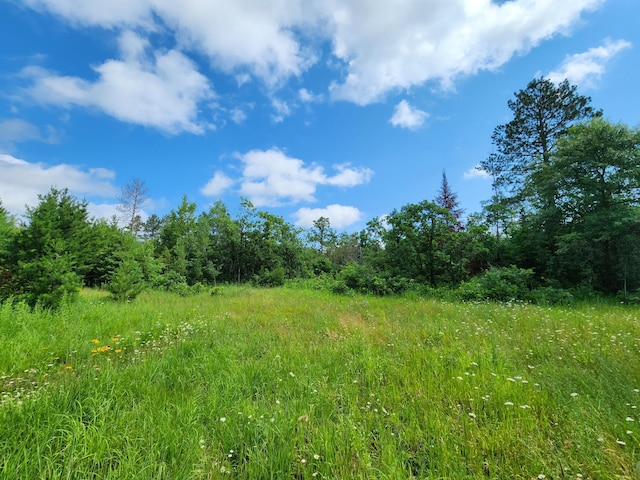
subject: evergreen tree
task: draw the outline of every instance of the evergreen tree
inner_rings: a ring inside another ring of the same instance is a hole
[[[435,203],[439,206],[446,209],[455,220],[455,222],[451,227],[458,232],[464,228],[461,222],[461,218],[464,210],[460,208],[457,193],[453,192],[449,185],[445,171],[443,169],[442,174],[442,180],[440,189],[436,198]]]
[[[39,304],[45,307],[57,307],[65,299],[74,299],[82,285],[84,275],[90,270],[93,246],[90,240],[88,216],[86,202],[79,202],[65,191],[53,188],[45,195],[39,195],[40,203],[35,207],[27,207],[27,224],[14,236],[9,248],[8,262],[13,275],[11,292],[31,305]]]
[[[503,192],[501,197],[508,201],[518,203],[524,201],[527,194],[527,187],[533,174],[549,163],[556,141],[565,134],[571,125],[582,120],[602,114],[590,106],[591,98],[577,94],[577,89],[566,80],[557,85],[545,78],[538,78],[531,81],[526,88],[516,93],[514,99],[508,101],[508,107],[513,113],[513,119],[507,123],[496,127],[492,136],[492,142],[496,151],[482,162],[481,167],[493,176],[495,186]]]
[[[8,262],[9,247],[17,230],[14,220],[3,206],[0,200],[0,300],[9,295],[11,291],[12,275]]]

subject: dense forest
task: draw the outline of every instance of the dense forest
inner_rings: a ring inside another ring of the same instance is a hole
[[[53,186],[18,222],[0,205],[0,300],[22,301],[48,308],[73,299],[82,286],[107,288],[116,299],[131,300],[145,288],[164,288],[184,295],[227,283],[249,282],[271,287],[293,280],[342,293],[357,291],[380,295],[395,294],[410,290],[454,295],[462,299],[524,300],[554,302],[592,295],[621,295],[625,301],[633,300],[640,285],[640,130],[605,120],[603,113],[566,81],[558,85],[542,78],[533,80],[507,103],[514,117],[507,123],[496,127],[492,136],[493,152],[479,166],[492,177],[493,194],[480,211],[466,216],[443,171],[441,186],[432,199],[404,206],[370,222],[358,233],[337,233],[326,218],[318,218],[311,229],[303,230],[243,200],[238,214],[232,215],[226,205],[219,201],[202,212],[185,197],[180,205],[162,218],[152,215],[143,222],[139,214],[147,194],[144,181],[137,179],[122,189],[120,204],[121,217],[110,221],[89,218],[86,203]]]

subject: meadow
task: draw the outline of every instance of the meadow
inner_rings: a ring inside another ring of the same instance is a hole
[[[459,303],[408,297],[386,298],[336,295],[305,289],[225,287],[216,296],[204,293],[189,297],[150,291],[129,304],[110,301],[102,291],[85,290],[78,301],[53,313],[5,303],[0,309],[0,479],[404,479],[409,478],[440,479],[588,479],[640,478],[640,307],[608,305],[545,307],[521,304]]]

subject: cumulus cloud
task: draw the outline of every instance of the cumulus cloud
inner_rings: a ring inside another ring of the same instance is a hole
[[[467,180],[478,178],[485,179],[491,178],[491,175],[479,165],[477,165],[464,172],[463,178]]]
[[[347,163],[345,164],[339,164],[334,166],[334,168],[338,173],[333,176],[324,177],[324,183],[328,185],[344,187],[353,187],[364,183],[368,183],[373,175],[373,171],[367,168],[353,168]]]
[[[390,120],[390,122],[393,126],[400,127],[412,130],[415,130],[422,126],[428,117],[428,113],[413,107],[405,100],[402,100],[396,105],[394,113]]]
[[[21,214],[25,212],[25,205],[35,206],[38,202],[38,194],[46,194],[52,186],[59,188],[68,188],[71,193],[80,197],[89,196],[95,196],[114,197],[118,192],[112,184],[115,177],[114,171],[98,168],[84,170],[78,166],[63,164],[48,166],[41,163],[31,163],[7,154],[0,154],[0,198],[5,208],[12,214]]]
[[[334,166],[338,173],[334,175],[327,175],[322,167],[313,165],[307,167],[302,160],[286,156],[282,151],[275,149],[265,151],[252,151],[246,154],[242,158],[244,165],[241,193],[249,197],[257,205],[275,206],[284,203],[297,203],[301,201],[315,202],[315,193],[318,185],[327,185],[345,187],[351,187],[368,182],[374,173],[368,168],[353,168],[345,164]]]
[[[43,103],[53,104],[65,107],[80,106],[95,108],[122,121],[155,128],[170,134],[175,134],[185,131],[198,134],[205,130],[206,125],[198,119],[199,102],[214,96],[206,77],[198,72],[193,62],[176,50],[148,53],[148,41],[127,30],[120,37],[121,59],[110,60],[93,68],[100,78],[92,82],[77,77],[63,76],[38,67],[29,67],[23,72],[34,83],[27,89],[32,98]]]
[[[363,105],[380,100],[387,92],[435,81],[445,88],[451,88],[458,77],[474,74],[481,70],[495,70],[517,54],[521,54],[556,34],[566,32],[585,10],[593,9],[601,4],[603,0],[577,0],[569,2],[560,2],[556,0],[516,0],[500,3],[490,0],[452,0],[444,2],[437,0],[417,0],[398,2],[351,2],[334,0],[332,15],[334,54],[347,64],[345,80],[333,83],[332,94],[335,99],[344,99]]]
[[[203,195],[212,197],[217,196],[221,194],[228,189],[234,184],[234,180],[229,177],[222,172],[218,171],[214,175],[200,191]]]
[[[607,39],[603,45],[589,49],[588,51],[568,56],[563,62],[558,69],[551,72],[546,76],[553,82],[558,83],[568,79],[571,84],[580,85],[587,88],[593,88],[601,77],[605,72],[605,66],[609,60],[620,52],[633,46],[630,42],[623,40],[612,41]]]
[[[232,179],[221,172],[217,172],[211,180],[200,190],[204,195],[213,196],[230,187],[235,183],[239,183],[238,193],[247,198],[256,206],[279,206],[285,204],[296,204],[302,202],[314,202],[318,186],[328,186],[348,188],[367,183],[373,175],[373,171],[367,168],[352,167],[348,164],[334,165],[335,175],[327,174],[322,166],[314,165],[308,165],[302,160],[287,156],[281,149],[273,148],[268,150],[252,150],[244,154],[236,154],[236,158],[242,163],[242,172],[240,178],[236,180]]]
[[[311,208],[303,207],[293,214],[296,221],[296,225],[307,228],[312,227],[314,221],[321,217],[328,218],[332,227],[338,229],[347,227],[361,220],[362,216],[362,212],[354,206],[345,206],[337,204],[333,204],[323,208]]]
[[[80,26],[100,26],[108,29],[137,27],[151,31],[164,27],[170,30],[185,50],[195,50],[209,57],[218,68],[230,74],[241,67],[271,86],[277,85],[285,79],[302,73],[314,59],[312,52],[306,52],[297,39],[294,30],[306,25],[318,16],[312,3],[307,4],[301,0],[287,0],[275,2],[244,0],[230,2],[203,0],[185,0],[178,2],[171,0],[118,0],[107,2],[80,0],[26,0],[27,4],[36,9],[49,11]],[[246,76],[235,77],[245,83],[248,79],[245,72],[240,72]]]
[[[446,88],[452,88],[457,78],[500,67],[515,55],[522,54],[554,35],[567,33],[583,12],[597,8],[605,0],[512,0],[507,2],[492,0],[404,0],[400,2],[367,2],[351,0],[282,0],[275,2],[244,0],[230,2],[203,0],[117,0],[106,2],[79,0],[24,0],[32,8],[49,11],[75,25],[99,26],[115,31],[133,29],[144,32],[161,31],[173,36],[181,52],[196,52],[209,58],[214,68],[234,76],[240,85],[257,77],[273,91],[293,77],[299,77],[319,60],[322,44],[332,45],[326,61],[339,67],[330,89],[332,97],[363,105],[381,100],[387,92],[435,82]],[[72,90],[86,90],[86,84],[68,81],[66,87]]]

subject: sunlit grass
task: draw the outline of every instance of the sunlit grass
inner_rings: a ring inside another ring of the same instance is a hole
[[[130,304],[113,303],[98,291],[84,291],[81,301],[54,314],[5,305],[0,310],[0,478],[258,478],[542,478],[633,478],[640,458],[638,405],[640,401],[640,328],[637,308],[605,307],[545,308],[521,305],[459,304],[404,298],[339,297],[316,291],[227,287],[221,295],[186,297],[149,291]]]

